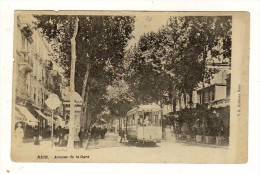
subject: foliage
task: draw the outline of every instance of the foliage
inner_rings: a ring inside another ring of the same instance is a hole
[[[113,80],[115,81],[111,85],[107,87],[107,93],[106,97],[107,101],[107,105],[111,115],[119,117],[125,116],[126,112],[131,109],[134,103],[133,104],[133,99],[131,94],[130,93],[128,84],[123,80]]]
[[[131,33],[134,28],[133,24],[134,22],[134,17],[128,16],[78,16],[56,15],[45,15],[41,16],[35,16],[38,20],[36,24],[48,41],[53,44],[54,52],[52,56],[55,61],[60,64],[65,71],[65,76],[69,77],[70,72],[71,50],[71,45],[70,40],[72,36],[75,16],[79,18],[79,27],[76,39],[76,53],[77,59],[76,64],[75,87],[77,92],[80,93],[83,91],[88,92],[87,98],[84,97],[85,101],[89,101],[88,106],[92,113],[92,115],[96,114],[102,110],[102,107],[105,101],[104,96],[107,86],[112,83],[113,79],[116,77],[116,73],[122,71],[123,52],[128,40],[132,37]],[[85,79],[85,75],[86,71],[89,71],[89,76]],[[83,80],[87,81],[87,86],[83,85]]]
[[[151,32],[143,35],[137,44],[130,48],[127,53],[128,57],[126,62],[129,66],[127,82],[132,85],[131,87],[135,94],[136,99],[142,101],[161,100],[162,95],[166,93],[170,94],[173,87],[181,93],[190,94],[193,90],[197,88],[199,83],[208,82],[211,78],[213,73],[217,73],[215,69],[210,69],[206,67],[206,62],[213,57],[231,56],[231,17],[208,17],[198,16],[188,17],[172,17],[168,20],[168,24],[156,32]]]

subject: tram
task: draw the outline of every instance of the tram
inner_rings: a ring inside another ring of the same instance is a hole
[[[161,109],[159,105],[155,104],[150,104],[152,105],[140,105],[135,107],[129,111],[127,112],[126,119],[127,126],[126,127],[127,136],[128,140],[132,141],[153,142],[160,142],[162,138],[162,132],[161,113]]]

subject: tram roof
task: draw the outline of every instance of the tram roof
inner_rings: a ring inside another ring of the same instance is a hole
[[[154,103],[155,104],[144,105],[140,105],[135,107],[129,111],[128,110],[127,115],[132,114],[134,112],[141,111],[148,112],[152,112],[159,111],[161,110],[160,106]]]

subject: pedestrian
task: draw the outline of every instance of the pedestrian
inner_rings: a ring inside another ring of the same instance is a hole
[[[150,126],[151,124],[148,117],[146,117],[144,121],[144,126]]]
[[[106,132],[107,134],[107,130],[108,131],[106,127],[105,127],[103,131],[103,135],[104,133],[103,137],[104,139]]]
[[[34,131],[34,145],[40,145],[40,140],[39,135],[40,137],[40,132],[38,126],[35,126]]]
[[[61,128],[62,127],[58,126],[55,131],[54,135],[55,137],[54,142],[55,146],[57,146],[61,143],[58,142],[60,142],[59,137],[60,130]]]
[[[98,125],[96,129],[96,135],[98,138],[99,134],[102,139],[101,135],[102,137],[102,130],[100,125]]]
[[[105,127],[103,127],[101,131],[101,138],[104,139],[105,137],[106,131],[107,133],[107,128]]]
[[[188,126],[186,122],[182,125],[182,126],[181,130],[183,135],[186,135],[188,131]],[[195,124],[196,124],[196,123],[195,122]]]
[[[121,129],[120,134],[120,143],[125,142],[126,138],[125,140],[125,133],[126,133],[124,129]],[[123,140],[124,138],[124,142]]]
[[[83,148],[83,141],[85,136],[85,132],[84,128],[81,127],[79,133],[78,134],[80,141],[80,147]]]
[[[19,146],[20,147],[23,141],[24,135],[24,131],[23,131],[21,123],[18,123],[17,128],[15,130],[15,137],[17,141],[17,146]]]
[[[94,124],[91,128],[90,133],[91,131],[91,138],[94,139],[96,138],[96,126]]]
[[[64,139],[66,133],[65,130],[66,132],[65,128],[60,128],[59,135],[59,146],[66,146],[66,141]]]

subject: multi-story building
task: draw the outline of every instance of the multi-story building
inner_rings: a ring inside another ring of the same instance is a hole
[[[34,126],[38,125],[42,129],[50,127],[51,122],[49,116],[50,111],[46,105],[45,101],[51,93],[55,93],[61,97],[60,90],[60,83],[62,78],[58,71],[54,70],[53,65],[54,65],[50,57],[52,51],[51,47],[47,42],[42,36],[40,32],[32,27],[35,19],[31,16],[27,15],[18,15],[16,21],[17,26],[15,32],[15,47],[14,58],[15,56],[14,66],[15,110],[15,117],[16,122],[22,121],[25,127],[30,126]],[[56,113],[61,114],[62,109],[58,107]]]
[[[231,74],[229,70],[222,70],[218,73],[213,75],[213,78],[210,83],[206,85],[202,88],[199,88],[197,91],[197,101],[194,101],[194,103],[201,104],[208,104],[209,108],[217,108],[229,106],[230,88],[230,84]]]
[[[220,70],[218,73],[214,74],[210,82],[211,83],[200,84],[198,88],[194,91],[193,90],[191,101],[190,99],[190,95],[186,95],[182,94],[176,100],[176,111],[179,111],[187,107],[191,107],[190,105],[192,104],[192,108],[202,104],[207,104],[209,108],[216,108],[229,106],[230,91],[231,75],[230,70]],[[186,97],[186,99],[183,98]]]

